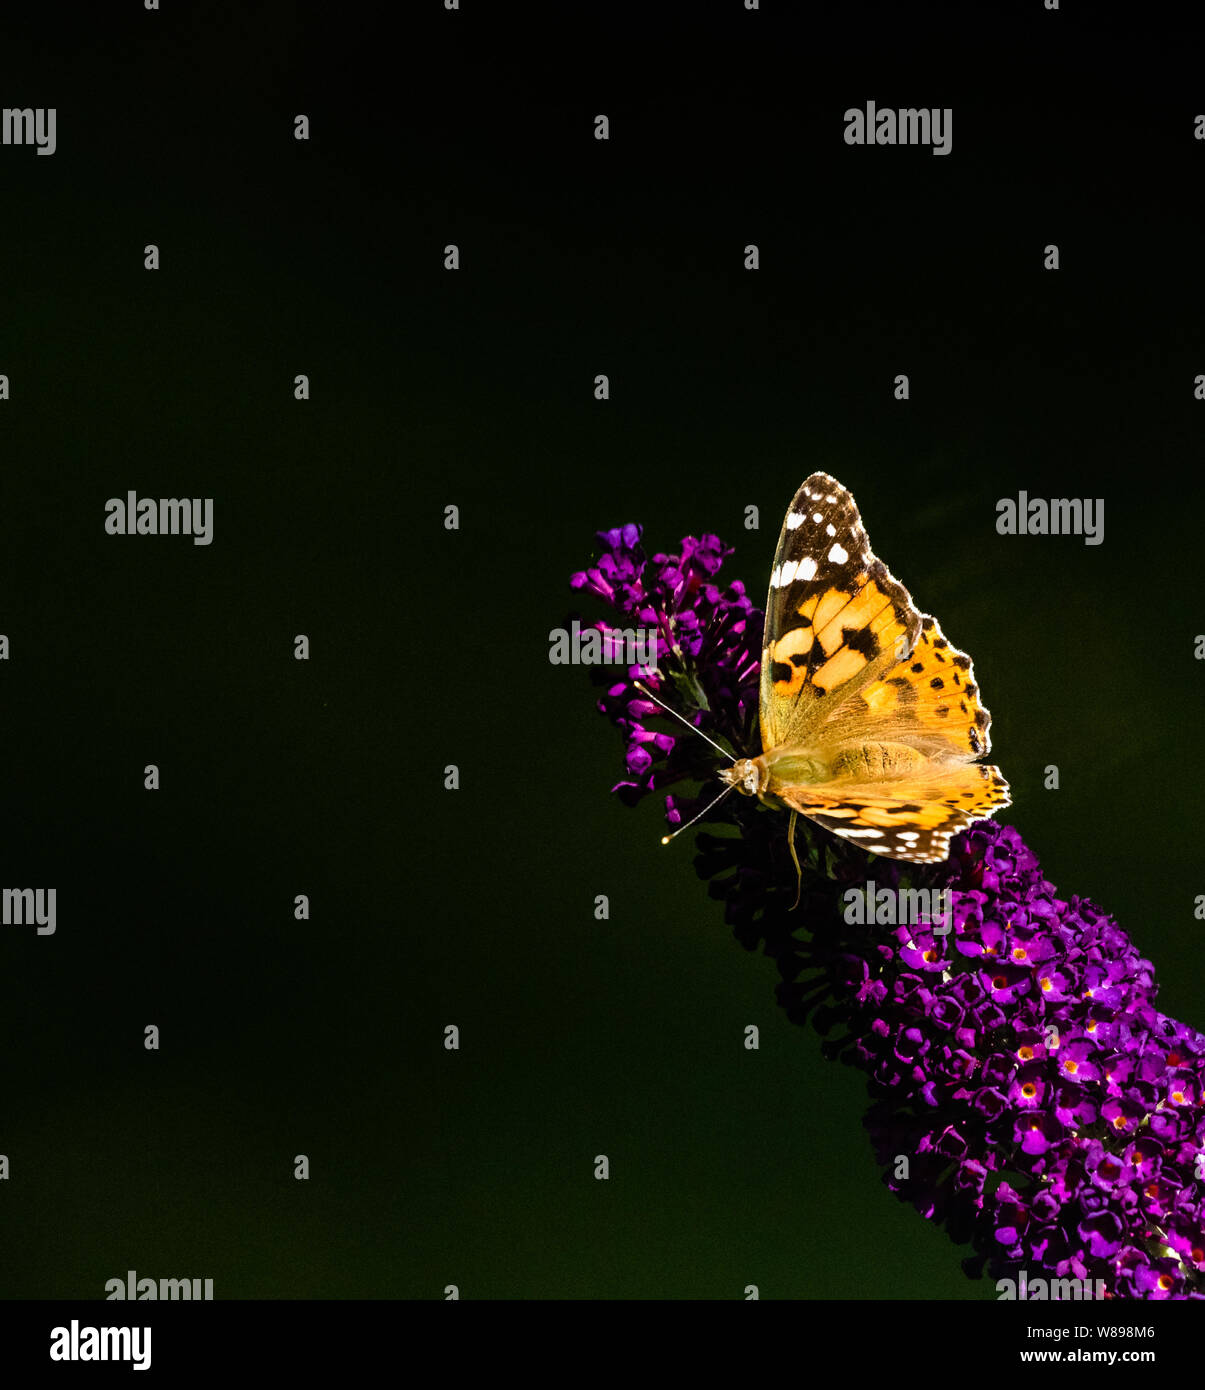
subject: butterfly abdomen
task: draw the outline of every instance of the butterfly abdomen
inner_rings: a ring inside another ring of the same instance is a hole
[[[773,792],[780,787],[805,786],[836,781],[877,782],[916,773],[930,762],[924,752],[903,743],[891,742],[868,742],[848,745],[827,752],[813,749],[784,748],[768,751],[759,761],[764,763],[769,773],[767,790]]]
[[[839,779],[847,779],[860,782],[875,781],[914,774],[929,762],[924,753],[906,744],[893,742],[871,742],[843,748],[832,762],[832,777]]]

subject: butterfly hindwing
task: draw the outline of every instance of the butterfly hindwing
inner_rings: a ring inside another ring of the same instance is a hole
[[[937,765],[913,775],[882,782],[840,782],[803,786],[774,788],[775,795],[791,807],[869,852],[910,862],[928,863],[946,860],[951,836],[1009,804],[1008,788],[998,768],[968,763],[957,765]]]
[[[761,673],[761,721],[764,748],[807,743],[816,729],[860,689],[882,676],[910,651],[920,631],[921,617],[905,588],[872,553],[853,495],[832,477],[818,471],[802,483],[783,522],[770,580]]]

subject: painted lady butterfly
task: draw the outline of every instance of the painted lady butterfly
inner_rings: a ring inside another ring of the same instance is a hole
[[[872,553],[853,496],[831,476],[817,471],[800,486],[783,523],[770,580],[761,667],[760,714],[763,753],[720,771],[721,780],[745,794],[786,806],[876,855],[931,864],[946,859],[951,835],[1010,804],[1008,787],[998,768],[975,762],[990,750],[990,715],[980,702],[970,658],[949,644],[935,619],[918,612],[907,591]]]

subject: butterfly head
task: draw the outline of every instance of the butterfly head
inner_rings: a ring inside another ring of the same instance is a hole
[[[752,796],[760,794],[768,785],[769,770],[763,757],[751,759],[739,759],[729,768],[719,770],[720,780],[745,795]]]

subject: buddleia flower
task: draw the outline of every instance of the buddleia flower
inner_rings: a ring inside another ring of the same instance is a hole
[[[972,1276],[1084,1281],[1110,1298],[1200,1299],[1205,1291],[1205,1034],[1158,1011],[1154,969],[1108,912],[1084,896],[1061,896],[1016,828],[983,819],[953,838],[945,862],[920,866],[876,857],[811,822],[800,823],[801,883],[786,849],[785,814],[733,796],[700,817],[738,826],[738,835],[698,832],[695,866],[741,944],[772,956],[779,971],[778,1001],[794,1022],[816,1027],[826,1056],[854,1063],[868,1079],[866,1126],[887,1188],[972,1251],[962,1262]],[[623,736],[623,770],[614,788],[629,805],[662,794],[671,828],[700,810],[725,758],[756,755],[762,617],[740,580],[720,575],[731,552],[716,536],[685,537],[674,553],[645,554],[639,525],[598,532],[599,557],[570,581],[581,597],[603,605],[600,632],[638,624],[657,629],[656,667],[610,672],[598,706]],[[867,881],[949,895],[947,917],[906,926],[848,921],[848,903]]]

